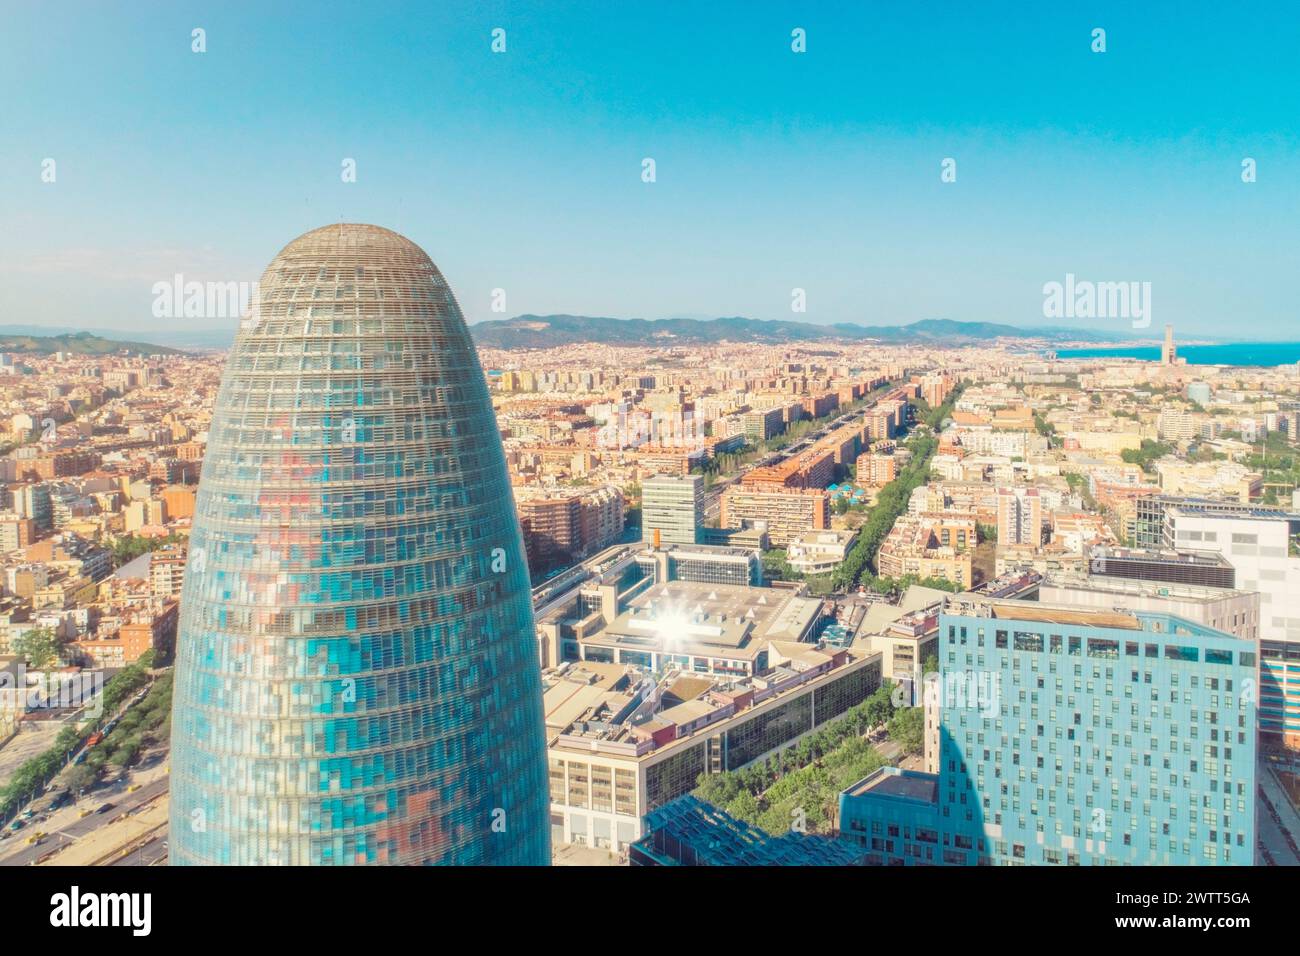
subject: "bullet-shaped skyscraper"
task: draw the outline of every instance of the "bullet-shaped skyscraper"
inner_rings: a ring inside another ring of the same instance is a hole
[[[549,863],[548,791],[540,681],[528,575],[500,439],[486,383],[459,307],[439,270],[419,247],[389,229],[340,223],[311,231],[285,246],[263,274],[256,305],[236,337],[216,402],[196,505],[181,611],[172,722],[170,859],[177,864],[313,865]]]

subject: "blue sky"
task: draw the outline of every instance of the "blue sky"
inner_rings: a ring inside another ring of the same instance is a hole
[[[1187,333],[1300,339],[1295,279],[1300,267],[1300,5],[1164,3],[750,3],[66,3],[7,3],[0,18],[0,323],[149,330],[164,324],[151,316],[152,284],[178,272],[194,280],[254,280],[280,247],[303,231],[338,219],[386,224],[420,243],[444,271],[471,322],[491,318],[492,289],[505,289],[507,314],[560,312],[647,318],[729,315],[888,325],[936,317],[1042,326],[1042,284],[1065,278],[1152,282],[1152,318]],[[1258,161],[1258,182],[1241,183],[1242,157]],[[806,289],[807,314],[791,313],[791,289]],[[792,28],[807,30],[807,53],[790,51]],[[206,29],[207,53],[191,53],[192,28]],[[957,182],[939,181],[943,158],[957,160]],[[57,160],[57,182],[41,183],[42,159]],[[1068,322],[1123,332],[1122,319]],[[1090,51],[1093,27],[1106,29],[1106,53]],[[642,158],[655,159],[657,182],[641,182]],[[506,53],[490,51],[494,27],[506,29]],[[341,162],[356,159],[357,182],[341,182]]]

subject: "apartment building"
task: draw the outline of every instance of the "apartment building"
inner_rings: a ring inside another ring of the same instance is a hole
[[[745,413],[742,418],[745,438],[752,443],[758,443],[781,433],[785,427],[784,411],[780,406],[775,408],[754,410]]]
[[[621,538],[624,521],[624,501],[621,491],[611,486],[570,488],[542,488],[528,487],[516,489],[516,507],[524,529],[525,547],[534,570],[541,570],[572,561],[611,545]]]
[[[870,452],[858,456],[856,463],[856,471],[855,475],[857,483],[870,487],[882,487],[895,479],[898,472],[898,458],[893,454]]]
[[[720,504],[720,525],[731,528],[756,528],[766,530],[773,547],[785,547],[801,533],[828,529],[831,523],[830,496],[823,491],[788,488],[777,490],[766,490],[733,485],[722,494]]]
[[[1244,503],[1260,498],[1263,492],[1263,476],[1236,462],[1226,461],[1190,462],[1174,459],[1161,459],[1155,463],[1161,490],[1163,494],[1225,498]]]
[[[997,529],[999,546],[1026,545],[1037,546],[1043,542],[1043,513],[1042,502],[1038,489],[1030,487],[1001,487],[997,493]]]
[[[743,477],[742,485],[751,489],[768,491],[788,489],[823,489],[835,479],[836,450],[819,443],[801,454],[787,459],[776,465],[754,468]]]
[[[969,518],[950,519],[943,517],[904,515],[898,518],[876,554],[877,572],[880,577],[900,579],[910,574],[922,579],[931,578],[949,581],[963,587],[972,585],[972,555],[976,542],[975,521]]]
[[[857,529],[807,532],[796,536],[787,546],[787,560],[793,570],[804,575],[829,574],[842,563],[857,538]]]

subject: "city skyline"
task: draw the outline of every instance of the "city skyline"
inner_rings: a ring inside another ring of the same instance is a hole
[[[330,223],[291,243],[265,274],[263,298],[230,354],[0,354],[0,402],[11,447],[0,467],[0,663],[10,674],[102,676],[105,705],[64,728],[54,704],[36,700],[0,719],[31,725],[0,748],[1,862],[69,864],[435,862],[447,827],[471,837],[451,859],[478,859],[472,823],[503,809],[507,835],[519,822],[490,784],[460,811],[447,802],[427,829],[395,817],[425,777],[368,778],[402,765],[369,702],[406,668],[397,647],[423,647],[421,501],[443,478],[504,447],[499,477],[459,481],[484,499],[468,521],[443,497],[432,511],[459,543],[445,554],[451,585],[433,588],[449,632],[477,633],[456,584],[498,574],[454,527],[515,537],[517,656],[539,684],[547,756],[523,786],[554,864],[980,862],[1300,865],[1286,834],[1300,832],[1284,787],[1295,787],[1300,609],[1299,387],[1294,367],[1193,367],[1176,347],[1163,363],[1112,357],[1027,357],[1018,344],[729,343],[616,347],[589,342],[526,351],[471,344],[459,320],[426,337],[406,327],[455,301],[423,253],[385,228]],[[413,367],[441,368],[444,397],[482,389],[474,423],[439,414],[409,394]],[[497,763],[543,734],[517,727],[465,749]],[[972,602],[999,620],[955,643],[943,617]],[[930,699],[931,682],[962,682],[996,696]],[[948,773],[944,727],[980,773]],[[394,667],[367,674],[379,648],[394,650]],[[943,820],[968,786],[969,819]],[[402,833],[436,834],[402,857]],[[439,703],[415,695],[401,708],[432,713]],[[1015,791],[988,785],[1017,765]],[[50,750],[22,764],[27,739]],[[1214,784],[1231,764],[1232,794]]]
[[[1234,929],[1285,925],[1290,889],[1273,867],[1300,867],[1300,305],[1290,289],[1300,237],[1300,7],[1277,2],[1231,11],[1205,0],[1094,0],[1080,4],[746,0],[637,6],[599,0],[131,2],[13,0],[0,19],[0,568],[0,867],[11,873],[17,928],[101,928],[184,941],[236,882],[291,946],[431,916],[440,928],[594,926],[646,908],[636,880],[652,878],[689,906],[692,867],[731,867],[800,894],[860,884],[881,912],[832,922],[925,937],[938,899],[954,899],[947,925],[983,926],[1016,899],[1016,927]]]
[[[1285,41],[1296,12],[1224,19],[1203,7],[1097,5],[1086,13],[1033,10],[1004,21],[945,5],[869,12],[855,8],[717,7],[678,18],[588,4],[501,4],[469,11],[406,6],[363,15],[340,6],[319,18],[197,6],[154,7],[155,16],[118,16],[88,4],[12,14],[0,79],[23,92],[1,118],[0,197],[12,227],[0,235],[0,323],[141,331],[169,327],[150,313],[153,284],[180,274],[199,281],[253,281],[283,235],[335,220],[389,222],[429,250],[458,288],[469,322],[532,313],[651,318],[721,316],[895,325],[934,317],[1040,327],[1044,321],[1044,286],[1073,275],[1092,282],[1150,282],[1155,328],[1172,321],[1185,336],[1249,326],[1255,339],[1285,339],[1297,318],[1286,284],[1300,203],[1295,184],[1300,86]],[[68,34],[78,55],[58,74],[41,59],[42,34]],[[1110,316],[1083,325],[1123,333],[1127,322]],[[192,30],[204,29],[204,53],[193,52]],[[655,160],[655,182],[643,182],[643,160]],[[1105,52],[1094,52],[1094,29],[1105,29]],[[55,181],[43,181],[46,159],[55,160]],[[1248,158],[1256,181],[1242,181]]]

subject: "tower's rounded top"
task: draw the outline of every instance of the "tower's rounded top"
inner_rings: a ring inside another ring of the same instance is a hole
[[[252,315],[241,326],[242,340],[257,350],[263,340],[301,334],[317,342],[322,336],[358,334],[358,328],[337,324],[346,319],[380,320],[364,324],[364,335],[386,335],[408,326],[425,334],[436,327],[440,335],[455,338],[457,348],[472,348],[462,316],[444,276],[421,247],[398,233],[374,224],[334,223],[308,231],[289,242],[275,256],[262,274]],[[313,319],[330,319],[332,323],[313,323]]]
[[[354,256],[364,258],[374,257],[377,262],[387,258],[399,261],[414,256],[428,261],[428,255],[415,243],[398,233],[386,228],[369,224],[339,222],[320,227],[302,234],[287,244],[274,258],[278,261],[318,257]]]

